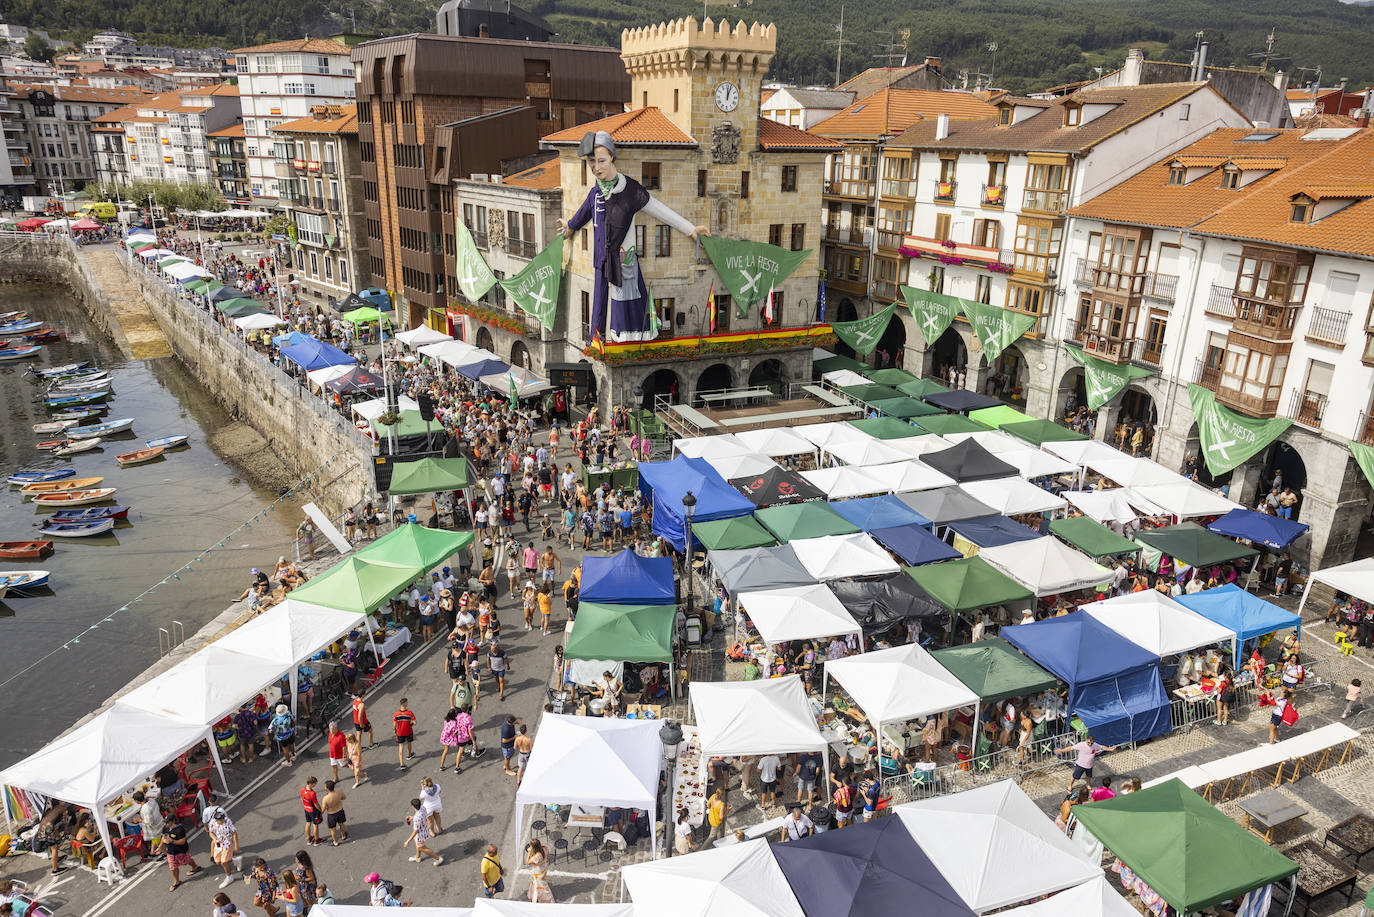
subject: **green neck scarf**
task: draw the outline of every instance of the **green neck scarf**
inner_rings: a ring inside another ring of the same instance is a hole
[[[618,178],[605,181],[596,178],[596,182],[604,197],[609,197],[617,184]]]

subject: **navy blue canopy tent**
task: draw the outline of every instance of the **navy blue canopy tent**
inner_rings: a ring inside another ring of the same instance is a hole
[[[949,528],[979,548],[986,548],[1035,539],[1041,537],[1040,533],[1032,531],[1025,526],[1006,516],[996,515],[972,519],[950,522]]]
[[[1000,635],[1069,687],[1069,705],[1100,743],[1111,745],[1143,740],[1168,731],[1171,727],[1171,707],[1158,670],[1161,659],[1082,611],[1027,624],[1002,627]]]
[[[580,597],[582,601],[592,603],[638,605],[672,605],[676,602],[672,560],[666,557],[643,557],[627,548],[617,554],[610,556],[588,556],[583,559]]]
[[[473,381],[477,381],[480,377],[508,372],[512,367],[508,364],[498,360],[484,359],[477,362],[458,367],[455,371],[460,375]]]
[[[936,537],[922,525],[909,524],[873,529],[868,533],[884,547],[898,555],[906,564],[915,566],[959,558],[961,554],[944,541]]]
[[[832,502],[830,506],[841,516],[861,530],[867,532],[880,528],[910,524],[930,526],[930,522],[891,494],[872,497]]]
[[[885,818],[851,825],[840,831],[831,830],[787,843],[774,842],[770,848],[806,917],[881,917],[898,914],[918,913],[924,917],[973,917],[974,913],[904,827],[901,818]]]
[[[1236,508],[1205,527],[1213,533],[1234,538],[1240,538],[1278,550],[1284,549],[1309,529],[1308,525],[1268,514],[1241,508]]]
[[[751,501],[728,483],[704,459],[679,456],[668,462],[643,463],[639,465],[641,491],[653,500],[653,533],[664,537],[681,552],[685,547],[683,495],[690,491],[697,500],[693,521],[708,521],[752,514],[755,508]]]
[[[281,354],[307,372],[333,366],[354,365],[358,362],[351,356],[333,345],[312,339],[281,348]]]
[[[930,393],[924,396],[924,400],[931,404],[952,412],[965,413],[975,410],[1002,405],[998,399],[965,389],[955,389],[948,391]]]

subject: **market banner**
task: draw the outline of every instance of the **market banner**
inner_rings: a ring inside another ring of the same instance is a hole
[[[509,278],[499,281],[502,288],[521,309],[533,317],[545,328],[553,329],[561,281],[563,250],[563,236],[559,235],[526,265],[521,271]]]
[[[962,300],[962,307],[982,347],[985,358],[990,366],[1005,349],[1035,324],[1036,316],[1007,310],[1000,307],[971,300]]]
[[[1088,355],[1079,348],[1072,345],[1065,345],[1071,356],[1084,367],[1088,409],[1095,411],[1122,391],[1132,380],[1146,377],[1155,374],[1156,370],[1130,365],[1119,365],[1110,363]]]
[[[792,251],[764,243],[742,240],[735,240],[703,235],[699,238],[722,281],[733,297],[740,317],[747,316],[751,307],[763,300],[770,288],[775,288],[803,262],[812,250]]]
[[[479,300],[498,282],[477,248],[468,229],[462,219],[456,221],[456,253],[459,285],[465,297],[472,303]]]
[[[1349,446],[1352,454],[1360,468],[1372,486],[1374,486],[1374,447],[1350,440]]]
[[[932,346],[961,312],[966,301],[961,298],[902,285],[900,289],[908,309],[911,313],[928,347]]]
[[[1217,404],[1213,392],[1197,384],[1188,384],[1188,396],[1198,427],[1204,461],[1211,475],[1219,475],[1232,470],[1266,447],[1288,429],[1293,421],[1286,418],[1258,419],[1248,417]]]
[[[874,351],[894,314],[898,303],[895,302],[882,310],[870,316],[849,322],[830,322],[830,326],[838,338],[847,344],[858,354],[867,355]]]

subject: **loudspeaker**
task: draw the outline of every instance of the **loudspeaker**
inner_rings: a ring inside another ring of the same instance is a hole
[[[435,415],[435,406],[431,396],[427,393],[422,393],[416,398],[422,419],[428,422],[433,420]]]

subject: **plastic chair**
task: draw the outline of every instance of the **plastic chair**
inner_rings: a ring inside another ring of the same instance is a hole
[[[149,856],[141,835],[128,835],[118,839],[114,843],[114,850],[122,869],[126,868],[127,857],[130,853],[137,852],[141,863],[148,859]]]
[[[123,878],[123,872],[117,860],[112,857],[106,856],[101,860],[96,868],[97,883],[106,882],[112,885],[118,884]]]
[[[362,684],[366,687],[371,687],[375,686],[382,676],[388,662],[388,658],[383,658],[372,672],[361,678]]]
[[[1342,656],[1354,656],[1355,645],[1344,631],[1337,631],[1334,636],[1334,641]]]
[[[85,862],[89,868],[96,869],[97,862],[96,855],[104,849],[103,841],[97,839],[84,844],[79,844],[73,843],[73,853]]]

